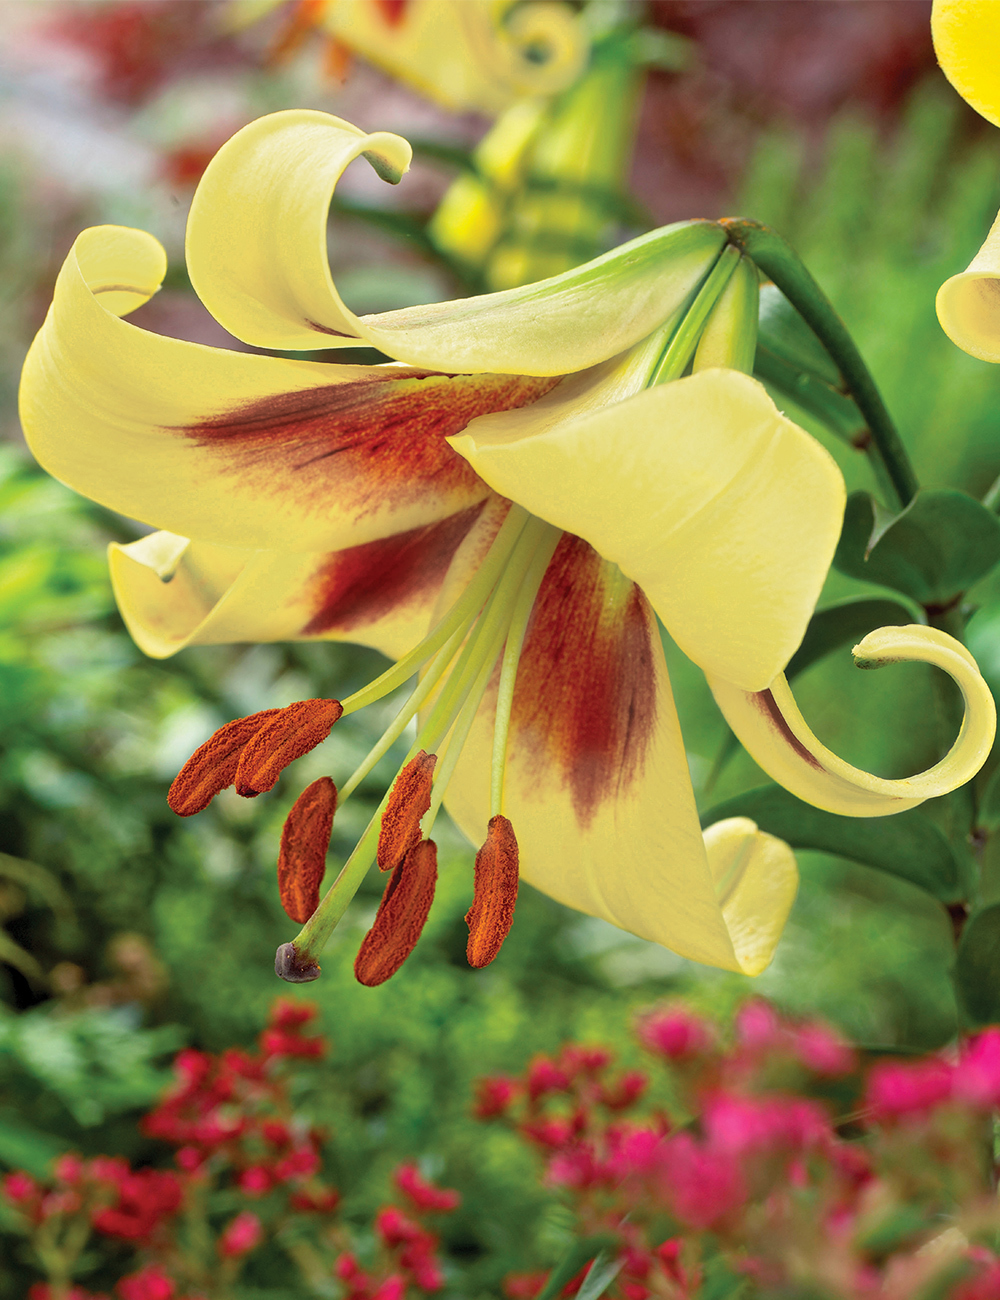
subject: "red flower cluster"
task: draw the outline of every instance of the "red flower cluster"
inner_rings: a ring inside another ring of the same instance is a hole
[[[929,1288],[950,1300],[998,1300],[1000,1260],[992,1251],[1000,1231],[1000,1212],[991,1183],[992,1148],[985,1149],[983,1116],[1000,1107],[1000,1029],[990,1029],[967,1042],[955,1061],[935,1056],[907,1062],[880,1060],[865,1072],[856,1052],[826,1025],[785,1020],[766,1004],[755,1000],[741,1008],[728,1046],[714,1026],[682,1006],[660,1007],[637,1018],[636,1036],[666,1070],[660,1084],[637,1071],[614,1072],[609,1052],[572,1046],[532,1062],[521,1079],[499,1076],[479,1081],[475,1113],[480,1119],[504,1119],[540,1153],[547,1183],[560,1189],[576,1211],[580,1236],[611,1235],[618,1239],[620,1271],[609,1293],[623,1300],[679,1300],[699,1294],[709,1260],[725,1261],[734,1279],[751,1278],[767,1292],[798,1287],[834,1300],[907,1300]],[[545,1273],[509,1276],[505,1289],[512,1300],[530,1300],[546,1282]],[[573,1295],[587,1273],[584,1269],[562,1292]]]

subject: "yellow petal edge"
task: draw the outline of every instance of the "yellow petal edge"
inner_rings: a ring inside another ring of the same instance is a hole
[[[992,746],[996,729],[996,711],[993,698],[971,654],[957,641],[940,630],[920,625],[877,628],[852,650],[859,667],[872,668],[902,661],[924,662],[942,669],[954,679],[964,698],[965,712],[959,736],[946,757],[929,769],[906,779],[886,780],[851,766],[821,744],[805,722],[783,675],[775,679],[769,691],[752,693],[711,675],[707,677],[718,705],[741,743],[766,773],[802,800],[831,812],[854,817],[884,816],[905,810],[964,785],[980,770]]]
[[[1000,5],[994,0],[934,0],[931,21],[932,35],[936,54],[944,74],[960,95],[980,114],[995,125],[1000,125]]]
[[[954,343],[973,356],[989,362],[1000,362],[1000,216],[998,216],[979,252],[966,270],[949,278],[939,289],[936,300],[936,309],[941,326]],[[1000,60],[1000,47],[996,54]]]

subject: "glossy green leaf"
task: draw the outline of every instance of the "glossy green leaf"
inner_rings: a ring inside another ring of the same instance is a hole
[[[888,599],[863,598],[843,601],[817,611],[811,619],[802,642],[785,669],[785,675],[790,680],[827,654],[845,645],[855,643],[875,628],[891,625],[908,625],[915,621],[914,612],[899,602]]]
[[[848,499],[842,533],[833,562],[840,571],[852,577],[898,590],[927,606],[945,606],[988,572],[1000,559],[1000,521],[977,500],[963,492],[952,489],[920,491],[909,506],[898,515],[889,515],[865,492],[853,493]]]
[[[979,825],[992,835],[1000,828],[1000,766],[993,771],[978,801],[977,821]]]
[[[992,601],[979,608],[969,621],[966,630],[966,644],[976,659],[982,674],[996,697],[1000,700],[1000,601]]]
[[[623,1257],[617,1256],[609,1250],[604,1250],[596,1257],[587,1273],[577,1294],[577,1300],[597,1300],[604,1293],[621,1270],[625,1262]]]
[[[1000,1021],[1000,903],[995,903],[974,914],[965,925],[956,960],[955,981],[960,999],[971,1021],[977,1024],[986,1024]]]
[[[775,356],[799,370],[816,377],[835,389],[840,388],[842,381],[838,368],[798,311],[774,284],[761,285],[759,307],[759,345]]]
[[[743,816],[752,819],[761,830],[780,837],[793,847],[829,852],[907,880],[945,902],[952,901],[959,896],[959,867],[948,841],[937,825],[916,808],[885,818],[849,818],[812,807],[774,783],[742,793],[708,810],[701,819],[705,826],[725,818]]]

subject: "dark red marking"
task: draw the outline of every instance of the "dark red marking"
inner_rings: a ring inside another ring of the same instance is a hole
[[[765,717],[772,727],[792,750],[810,766],[816,770],[824,771],[823,766],[801,741],[795,736],[769,688],[759,692],[752,693],[748,696]]]
[[[455,553],[483,509],[481,503],[436,523],[335,553],[314,575],[314,615],[302,629],[302,636],[317,636],[332,630],[347,632],[360,625],[368,625],[440,588]]]
[[[512,712],[510,751],[536,771],[542,787],[554,771],[571,787],[579,823],[586,828],[601,801],[612,797],[640,773],[657,718],[656,679],[652,640],[657,634],[655,620],[642,593],[582,539],[564,533],[543,580],[518,669]],[[622,592],[611,606],[609,597]]]
[[[466,461],[443,440],[461,431],[477,416],[531,404],[555,386],[560,378],[505,375],[453,375],[391,367],[374,367],[367,377],[256,400],[181,430],[197,444],[218,454],[225,468],[256,492],[291,495],[305,512],[333,501],[363,517],[388,502],[407,505],[424,499],[431,493],[483,496],[483,485]]]
[[[334,329],[323,325],[310,319],[306,318],[305,322],[310,329],[331,336],[343,338],[357,338],[359,346],[366,346],[365,340],[356,335]]]
[[[381,12],[387,25],[395,27],[400,25],[404,19],[408,0],[375,0],[376,6]]]

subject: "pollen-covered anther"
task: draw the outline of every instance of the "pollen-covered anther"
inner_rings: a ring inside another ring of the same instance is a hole
[[[519,855],[517,842],[511,822],[501,814],[490,819],[486,841],[476,856],[474,876],[474,901],[465,918],[469,931],[467,958],[471,967],[480,968],[490,963],[497,956],[512,925],[519,884]]]
[[[409,852],[421,840],[420,821],[430,807],[433,775],[438,756],[421,751],[402,768],[395,781],[381,819],[376,861],[382,871],[392,870],[400,864]]]
[[[397,971],[412,951],[423,929],[433,900],[437,876],[437,851],[434,841],[423,840],[411,847],[388,881],[374,923],[362,942],[354,966],[356,977],[360,983],[372,987],[383,983]]]
[[[285,767],[317,746],[328,737],[332,728],[344,711],[339,701],[326,699],[311,699],[297,702],[277,711],[275,716],[255,734],[241,756],[235,777],[236,790],[240,795],[250,798],[272,789]]]
[[[232,785],[245,747],[262,728],[282,710],[267,709],[251,715],[235,719],[220,728],[192,754],[174,780],[167,795],[167,801],[171,809],[180,816],[191,816],[203,810],[216,794]]]
[[[282,833],[277,865],[279,895],[284,910],[293,921],[304,924],[316,909],[319,901],[319,890],[325,871],[326,858],[337,804],[337,789],[330,777],[321,777],[309,785],[297,799],[286,819]]]

